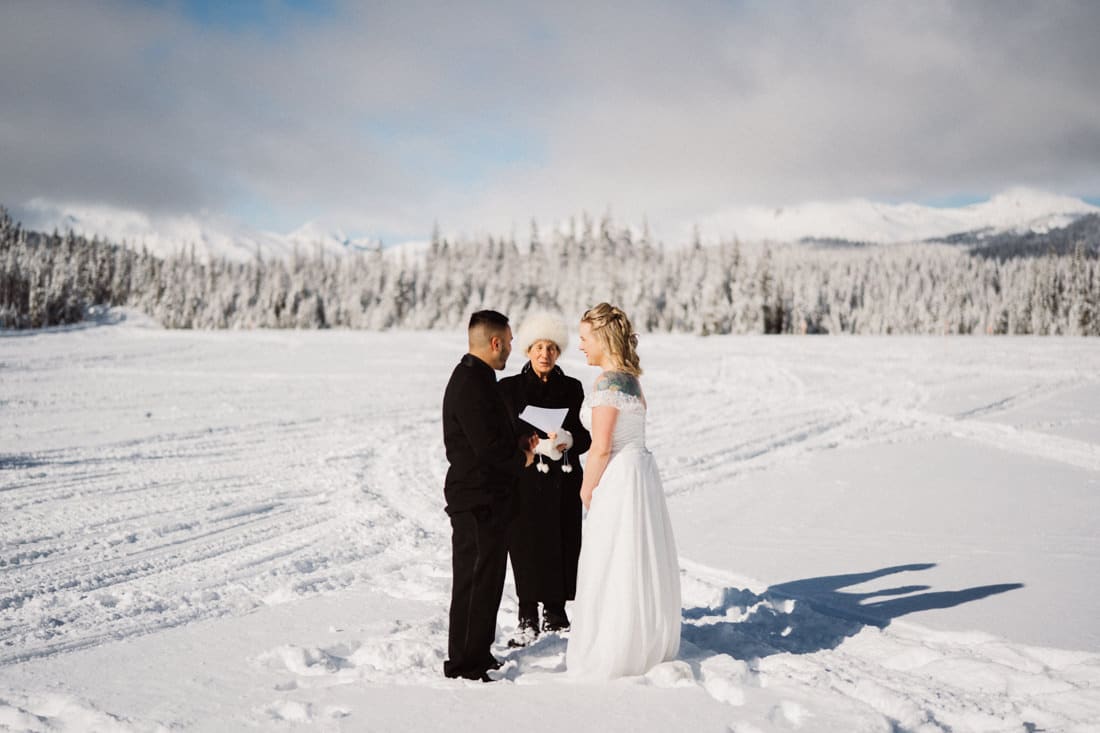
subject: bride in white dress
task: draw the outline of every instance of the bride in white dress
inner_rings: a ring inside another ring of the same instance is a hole
[[[586,679],[602,679],[641,674],[677,655],[680,641],[681,601],[677,552],[655,457],[645,447],[646,402],[638,379],[641,371],[635,348],[637,339],[626,313],[604,302],[586,312],[580,324],[580,343],[589,363],[604,370],[582,405],[580,418],[592,435],[580,496],[588,511],[583,532],[572,628],[566,654],[566,664],[569,675]]]

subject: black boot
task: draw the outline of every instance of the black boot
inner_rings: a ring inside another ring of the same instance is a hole
[[[524,647],[534,642],[539,637],[539,629],[537,604],[532,608],[522,603],[520,607],[519,618],[516,633],[513,638],[509,640],[508,646],[513,648]]]
[[[559,604],[544,604],[543,613],[543,630],[547,632],[557,632],[568,631],[570,628],[570,621],[566,613],[564,603]]]

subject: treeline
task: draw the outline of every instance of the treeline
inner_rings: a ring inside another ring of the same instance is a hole
[[[641,330],[699,333],[1008,334],[1100,335],[1100,264],[1089,243],[1078,239],[1071,253],[1003,259],[976,255],[963,246],[924,244],[841,248],[803,244],[772,245],[729,243],[668,248],[604,221],[586,219],[543,240],[535,226],[526,242],[494,237],[452,242],[436,235],[427,251],[413,253],[376,250],[337,257],[298,254],[286,260],[206,261],[185,252],[168,258],[70,234],[45,235],[24,231],[0,208],[0,328],[35,328],[79,321],[91,305],[138,307],[168,328],[279,328],[432,329],[461,327],[472,310],[491,306],[519,319],[529,310],[549,308],[573,318],[600,299],[623,304]]]

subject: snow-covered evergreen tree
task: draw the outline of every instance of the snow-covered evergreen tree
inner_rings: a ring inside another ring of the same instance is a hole
[[[957,245],[929,244],[873,246],[723,242],[708,247],[696,235],[687,247],[669,247],[614,224],[608,215],[595,222],[588,214],[545,237],[535,222],[522,248],[512,236],[450,241],[436,229],[425,253],[387,252],[378,247],[340,257],[296,252],[287,260],[255,259],[241,263],[196,258],[192,249],[164,259],[130,248],[66,234],[45,235],[26,232],[0,207],[0,327],[39,327],[80,320],[90,305],[124,305],[139,308],[172,328],[459,328],[473,309],[498,308],[520,321],[531,310],[549,308],[574,318],[600,299],[618,302],[631,313],[640,329],[714,334],[723,333],[999,334],[1012,333],[1100,335],[1100,268],[1096,247],[1080,241],[1071,254],[993,258]]]

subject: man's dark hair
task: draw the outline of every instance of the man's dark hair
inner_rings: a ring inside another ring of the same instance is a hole
[[[494,310],[481,310],[472,314],[468,326],[469,331],[481,326],[488,327],[488,331],[501,331],[510,325],[508,317]]]

